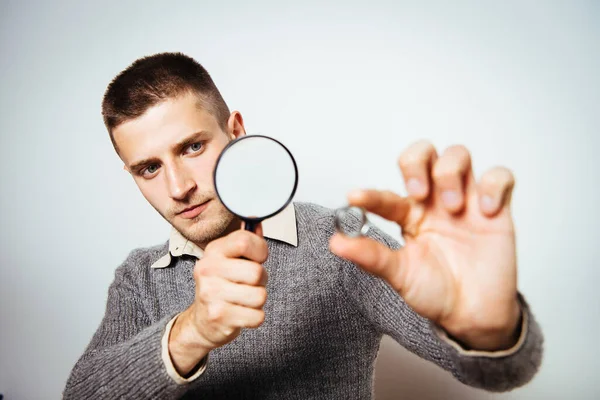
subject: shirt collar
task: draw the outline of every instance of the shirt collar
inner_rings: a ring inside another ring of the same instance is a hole
[[[291,201],[289,205],[276,215],[262,222],[264,236],[273,239],[281,241],[297,247],[298,243],[297,230],[297,224],[294,205]],[[178,257],[184,254],[194,256],[200,259],[203,255],[203,251],[199,246],[188,240],[174,227],[172,226],[169,241],[169,251],[154,263],[150,268],[161,268],[168,267],[171,263],[173,257]]]

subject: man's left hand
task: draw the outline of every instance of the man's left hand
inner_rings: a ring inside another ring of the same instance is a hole
[[[511,171],[503,167],[496,167],[485,172],[478,183],[474,179],[469,151],[463,146],[450,146],[440,157],[432,144],[421,140],[409,147],[399,158],[399,166],[407,186],[408,197],[403,197],[388,191],[365,190],[352,192],[348,196],[349,204],[377,214],[400,225],[406,245],[395,251],[376,241],[365,237],[353,238],[337,233],[331,238],[330,247],[332,252],[359,265],[365,270],[386,280],[417,313],[431,320],[469,348],[489,351],[509,348],[514,344],[521,311],[517,296],[517,269],[514,227],[509,205],[515,180]]]

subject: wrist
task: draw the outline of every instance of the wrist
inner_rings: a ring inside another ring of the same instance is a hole
[[[453,332],[446,330],[450,337],[461,345],[466,350],[494,351],[498,351],[510,349],[517,343],[520,336],[523,315],[521,305],[516,299],[508,314],[508,318],[503,318],[503,322],[498,323],[491,326],[480,327],[478,326],[473,326],[467,329],[463,329],[459,332]]]
[[[185,376],[189,374],[198,364],[213,348],[206,345],[198,332],[192,319],[189,307],[176,318],[173,325],[169,336],[168,345],[169,354],[175,368],[180,375]]]

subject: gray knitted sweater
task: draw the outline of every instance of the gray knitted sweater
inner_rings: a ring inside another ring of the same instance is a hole
[[[259,329],[247,329],[231,343],[211,351],[207,368],[199,378],[190,383],[178,384],[167,373],[161,357],[161,337],[168,321],[191,304],[194,298],[193,268],[196,260],[193,256],[181,255],[168,268],[152,269],[148,267],[168,251],[168,242],[157,246],[133,250],[115,272],[115,278],[108,291],[106,313],[85,351],[72,370],[63,393],[64,398],[91,399],[185,398],[212,399],[372,399],[374,366],[382,335],[387,334],[407,349],[447,370],[463,383],[492,391],[505,391],[527,383],[536,373],[542,358],[542,334],[526,302],[522,299],[528,319],[525,339],[517,351],[508,356],[494,357],[464,354],[439,337],[429,321],[412,311],[386,282],[363,271],[355,265],[332,254],[328,249],[328,241],[334,230],[333,211],[317,205],[297,202],[295,206],[298,232],[298,247],[267,238],[270,256],[264,265],[268,272],[268,299],[264,307],[266,319]],[[371,228],[368,235],[395,249],[400,245],[377,228]],[[350,216],[345,223],[355,226],[359,221]]]

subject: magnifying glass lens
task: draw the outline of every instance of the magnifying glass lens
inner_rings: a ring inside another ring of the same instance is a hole
[[[296,163],[288,149],[279,142],[269,137],[260,135],[252,135],[239,138],[228,144],[221,154],[217,162],[214,175],[215,188],[221,201],[228,210],[248,223],[257,223],[276,214],[285,208],[292,199],[296,191],[298,176]]]

